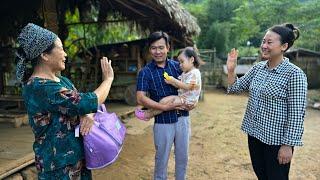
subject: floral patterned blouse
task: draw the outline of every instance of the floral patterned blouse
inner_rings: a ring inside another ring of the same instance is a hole
[[[75,137],[74,129],[79,123],[79,116],[90,113],[96,112],[98,106],[98,102],[96,94],[92,92],[86,93],[79,93],[69,79],[59,76],[60,82],[36,77],[34,78],[30,78],[28,82],[23,85],[23,96],[29,119],[29,123],[35,136],[35,140],[33,147],[35,154],[35,161],[37,169],[42,172],[52,171],[72,164],[76,164],[79,160],[84,159],[83,145],[82,138]]]

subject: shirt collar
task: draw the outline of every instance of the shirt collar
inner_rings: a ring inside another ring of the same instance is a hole
[[[274,68],[271,70],[269,71],[275,71],[273,72],[279,73],[283,71],[289,62],[289,59],[286,57],[284,57],[282,62]],[[269,70],[268,65],[268,61],[266,61],[265,66],[266,69]]]
[[[152,59],[151,64],[152,69],[153,68],[157,68],[158,67],[155,61],[155,60]],[[166,64],[164,68],[168,66],[168,57],[166,60]]]

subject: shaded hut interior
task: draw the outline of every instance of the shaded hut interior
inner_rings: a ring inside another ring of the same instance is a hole
[[[148,58],[147,53],[145,37],[151,32],[160,30],[168,33],[172,39],[170,43],[172,49],[183,47],[189,45],[193,45],[192,37],[199,34],[200,29],[196,22],[195,18],[181,6],[177,0],[80,0],[65,1],[59,0],[35,0],[31,2],[25,1],[12,0],[2,2],[0,9],[0,21],[2,25],[0,29],[0,37],[1,41],[0,48],[0,94],[2,97],[7,96],[19,96],[21,92],[20,84],[15,80],[15,61],[16,39],[22,27],[31,22],[47,28],[58,34],[63,43],[69,35],[69,27],[76,25],[87,25],[94,24],[99,26],[99,28],[108,28],[109,25],[114,23],[125,24],[133,29],[137,30],[143,38],[130,42],[121,42],[110,44],[97,44],[93,47],[86,47],[77,55],[73,57],[69,57],[67,67],[63,74],[71,78],[75,82],[77,81],[81,90],[90,90],[98,84],[100,80],[98,58],[104,55],[109,56],[114,59],[115,70],[119,72],[116,78],[115,84],[112,88],[117,92],[121,91],[125,92],[126,88],[121,90],[113,87],[122,86],[126,87],[132,85],[140,68],[145,64]],[[79,12],[79,21],[70,23],[66,22],[66,13],[72,13]],[[113,94],[111,91],[110,95],[112,98]],[[115,99],[120,98],[115,95]]]

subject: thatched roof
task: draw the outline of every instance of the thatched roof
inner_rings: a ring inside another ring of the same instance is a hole
[[[165,9],[167,13],[166,15],[170,17],[170,19],[171,19],[180,26],[181,30],[186,31],[184,32],[188,35],[198,35],[200,32],[200,28],[197,23],[195,18],[187,11],[183,8],[181,6],[177,0],[148,0],[151,2],[156,2],[159,8],[164,9]]]
[[[68,10],[74,11],[75,7],[78,7],[80,14],[80,22],[86,22],[95,21],[87,18],[93,8],[98,11],[98,22],[104,22],[108,17],[116,14],[121,16],[128,22],[132,21],[135,23],[132,25],[137,25],[143,30],[147,30],[152,31],[161,30],[169,33],[173,37],[180,41],[188,41],[190,45],[191,37],[200,33],[200,29],[197,23],[195,18],[187,11],[183,8],[177,0],[125,0],[127,1],[119,0],[87,0],[85,4],[78,1],[68,1],[69,5],[64,2],[59,5],[62,9],[60,14],[64,14]]]
[[[79,9],[81,22],[79,23],[88,22],[87,17],[92,13],[91,9],[94,8],[98,13],[98,22],[103,22],[108,20],[108,17],[116,14],[120,15],[126,21],[141,28],[141,29],[150,31],[161,30],[167,32],[176,40],[186,44],[192,44],[191,37],[199,34],[200,29],[196,22],[196,19],[187,11],[183,8],[177,0],[70,0],[66,1],[60,0],[48,0],[44,1],[36,0],[33,1],[7,0],[1,3],[5,9],[5,13],[2,15],[1,22],[1,31],[0,38],[11,36],[16,36],[20,29],[22,27],[28,22],[35,22],[41,26],[41,21],[44,21],[44,14],[43,3],[56,4],[57,10],[57,17],[60,30],[65,31],[64,27],[64,15],[69,9],[72,13],[77,8]],[[9,27],[11,30],[6,29],[3,27]],[[34,16],[38,13],[38,17]],[[64,31],[62,34],[66,35]]]

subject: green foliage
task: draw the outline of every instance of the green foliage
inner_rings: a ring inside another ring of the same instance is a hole
[[[318,40],[320,36],[320,0],[271,0],[267,1],[263,0],[206,0],[194,3],[190,0],[189,1],[185,0],[186,4],[185,7],[196,17],[201,28],[201,33],[196,40],[199,48],[216,48],[217,54],[221,56],[226,55],[227,51],[233,47],[237,47],[240,51],[240,54],[245,54],[245,52],[252,52],[245,50],[246,48],[255,49],[259,48],[261,40],[267,29],[274,25],[288,22],[297,26],[300,30],[300,38],[295,42],[294,46],[313,50],[320,51],[320,41]],[[247,40],[253,44],[249,47],[247,47]],[[253,51],[251,55],[255,55],[257,51]]]
[[[254,11],[252,10],[251,3],[247,2],[244,2],[243,4],[234,11],[235,15],[232,19],[233,26],[232,31],[232,33],[237,34],[235,42],[236,46],[239,43],[248,41],[249,38],[254,36],[258,36],[260,31],[260,27],[255,17]]]
[[[304,4],[304,6],[300,7],[296,7],[293,13],[297,15],[295,16],[300,18],[296,18],[296,24],[298,24],[300,28],[301,32],[301,36],[299,40],[297,42],[297,46],[306,48],[318,51],[320,51],[320,43],[319,39],[320,35],[320,1],[316,0],[311,0]]]
[[[142,38],[135,26],[131,26],[127,23],[122,22],[120,23],[111,23],[99,24],[95,23],[91,24],[75,24],[68,26],[68,37],[64,42],[66,50],[70,57],[74,57],[78,52],[87,48],[103,44],[107,44],[121,42],[129,41],[138,39]],[[79,12],[75,11],[74,15],[69,12],[66,15],[66,23],[76,23],[80,21]],[[120,17],[109,17],[115,19]],[[95,20],[95,17],[91,18]]]
[[[230,21],[231,19],[234,15],[234,11],[240,4],[238,0],[227,0],[229,1],[223,0],[208,0],[206,3],[206,11],[208,15],[208,18],[209,22],[215,22],[213,21],[220,22]]]
[[[237,49],[239,53],[240,58],[241,57],[246,56],[258,56],[259,54],[259,52],[260,48],[249,46],[250,47],[246,46],[241,46]]]
[[[212,49],[216,48],[217,53],[218,51],[218,55],[221,53],[225,52],[228,50],[229,46],[228,47],[229,42],[230,28],[230,24],[226,22],[224,23],[212,23],[205,35],[206,36],[200,36],[199,39],[199,47],[203,48],[204,47],[209,48],[207,49]]]

